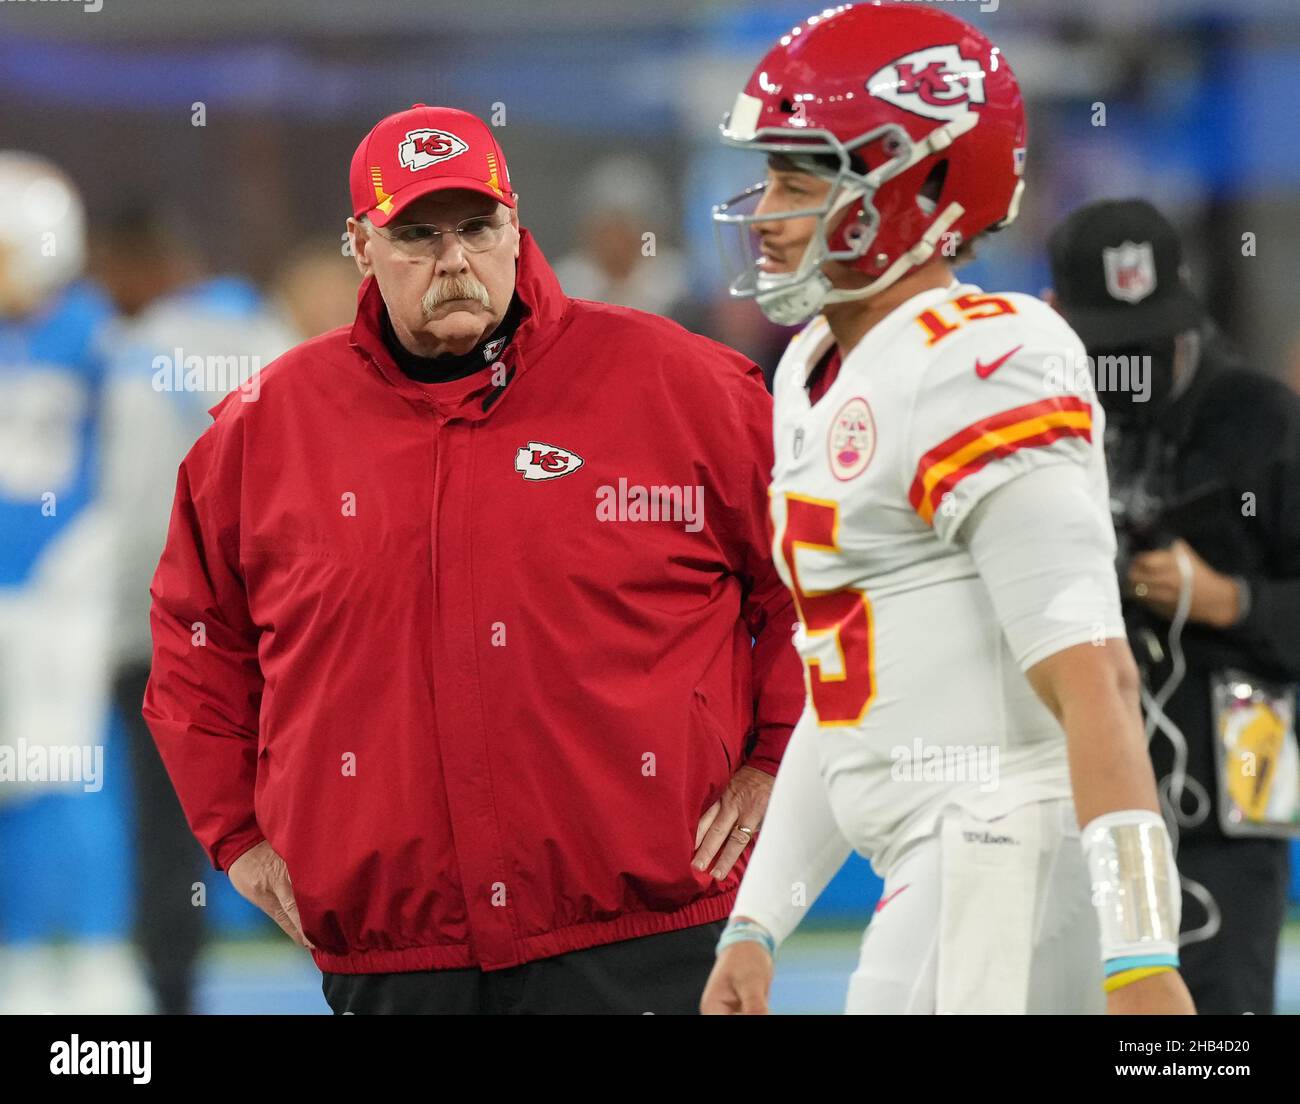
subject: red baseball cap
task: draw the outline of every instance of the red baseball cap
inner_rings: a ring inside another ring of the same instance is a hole
[[[415,104],[410,109],[390,115],[376,124],[358,146],[351,161],[350,186],[354,218],[366,214],[376,226],[382,226],[413,200],[442,189],[466,189],[484,194],[512,208],[516,206],[503,153],[490,128],[473,114],[455,109]]]

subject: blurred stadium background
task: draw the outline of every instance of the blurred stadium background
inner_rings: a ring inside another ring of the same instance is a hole
[[[94,324],[149,297],[150,254],[122,269],[122,241],[149,239],[186,271],[233,279],[220,285],[289,343],[349,320],[356,272],[342,249],[349,158],[356,143],[378,117],[418,102],[450,104],[498,121],[522,215],[572,293],[656,310],[742,349],[771,369],[784,336],[747,304],[738,308],[721,298],[708,206],[761,175],[761,167],[716,145],[716,124],[761,51],[814,7],[809,3],[589,0],[536,4],[515,0],[463,5],[417,0],[227,0],[220,4],[158,0],[105,0],[101,2],[0,2],[0,150],[25,150],[53,160],[80,189],[86,206],[93,276],[114,294]],[[1024,86],[1031,113],[1027,199],[1018,223],[983,246],[968,276],[984,286],[1038,292],[1047,284],[1043,243],[1053,222],[1083,200],[1144,195],[1170,214],[1185,231],[1194,286],[1255,367],[1300,385],[1300,327],[1294,259],[1300,248],[1300,136],[1292,92],[1300,83],[1300,14],[1294,0],[1085,0],[988,0],[950,5],[1000,43]],[[150,1003],[130,947],[139,844],[127,739],[119,716],[102,694],[102,727],[82,738],[106,748],[103,789],[0,786],[0,1011],[149,1011]],[[195,1009],[201,1012],[327,1012],[313,963],[208,867],[207,933]],[[880,888],[865,863],[851,860],[781,957],[773,1006],[782,1011],[839,1012],[862,925]],[[23,466],[45,443],[6,398],[0,418],[0,469]],[[1290,924],[1281,962],[1279,1009],[1300,1011],[1300,924]],[[96,407],[90,404],[75,427],[93,488]],[[37,690],[51,698],[80,692],[57,678]],[[18,217],[16,197],[0,193],[0,223]],[[655,256],[641,256],[642,233],[655,233]],[[1256,235],[1256,255],[1243,256],[1242,234]],[[169,507],[174,462],[160,476]]]

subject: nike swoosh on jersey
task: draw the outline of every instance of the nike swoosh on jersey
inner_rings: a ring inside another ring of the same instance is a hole
[[[880,899],[877,904],[874,911],[878,913],[894,898],[911,885],[909,883],[902,886]]]
[[[987,365],[982,364],[977,357],[975,364],[975,371],[977,376],[982,379],[985,379],[992,375],[998,368],[1023,347],[1023,345],[1018,345],[994,361]]]

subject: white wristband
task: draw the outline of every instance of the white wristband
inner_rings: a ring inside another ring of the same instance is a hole
[[[760,942],[766,949],[769,955],[775,957],[775,941],[771,933],[759,922],[748,919],[730,919],[715,949],[715,955],[733,943],[744,941]]]
[[[1081,837],[1092,881],[1094,906],[1098,909],[1103,960],[1138,955],[1165,954],[1177,955],[1181,905],[1180,882],[1167,829],[1159,814],[1146,810],[1122,810],[1098,816],[1083,829]]]

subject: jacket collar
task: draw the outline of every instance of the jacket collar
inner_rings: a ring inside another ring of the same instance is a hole
[[[505,384],[498,386],[486,377],[482,386],[466,392],[463,388],[450,388],[445,396],[439,396],[439,385],[428,386],[408,378],[396,364],[382,337],[383,314],[386,308],[375,278],[367,277],[358,290],[358,310],[350,335],[350,344],[371,364],[383,381],[416,405],[432,408],[445,418],[457,417],[475,421],[487,416],[502,401],[512,385],[545,351],[559,335],[567,319],[570,302],[529,230],[521,228],[515,290],[525,313],[499,362],[505,366]]]

